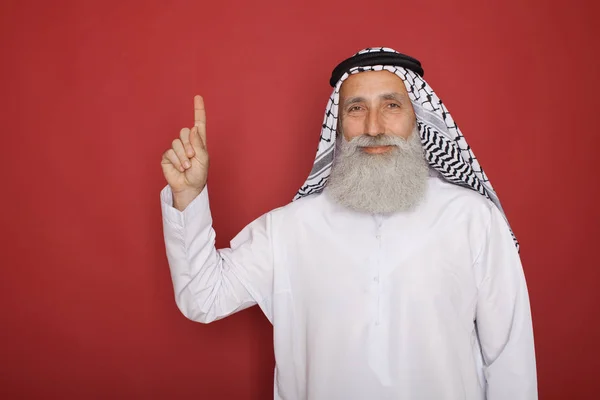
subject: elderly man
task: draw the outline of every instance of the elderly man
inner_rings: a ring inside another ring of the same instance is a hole
[[[516,243],[495,193],[447,109],[424,80],[421,62],[388,48],[368,48],[336,66],[330,82],[334,88],[325,115],[316,160],[310,176],[291,203],[265,214],[248,225],[231,241],[231,248],[216,249],[206,185],[208,163],[203,99],[195,97],[195,127],[183,130],[163,157],[162,166],[168,184],[161,193],[165,241],[178,308],[188,318],[205,324],[257,304],[273,325],[276,365],[274,395],[276,399],[429,399],[512,400],[537,398],[534,346],[528,293]]]

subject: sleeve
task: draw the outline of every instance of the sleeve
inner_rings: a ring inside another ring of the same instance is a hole
[[[484,364],[484,373],[487,383],[487,400],[530,400],[537,399],[537,378],[532,321],[527,287],[523,269],[506,221],[498,209],[492,206],[491,217],[486,240],[475,266],[479,278],[478,297],[476,312],[476,323]]]
[[[273,266],[270,224],[270,214],[265,214],[244,228],[231,242],[231,247],[217,250],[215,246],[215,232],[212,226],[207,187],[182,212],[172,207],[172,193],[168,185],[161,192],[161,204],[165,245],[174,291],[176,303],[179,309],[188,319],[203,323],[207,323],[223,318],[257,303],[272,322],[271,306]]]

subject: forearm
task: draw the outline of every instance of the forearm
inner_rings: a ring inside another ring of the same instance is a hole
[[[221,257],[220,253],[215,247],[215,233],[213,229],[206,189],[194,197],[184,208],[184,212],[180,212],[170,206],[169,197],[176,198],[166,187],[161,194],[163,214],[163,225],[167,256],[171,272],[177,306],[186,317],[195,321],[206,323],[222,318],[255,303],[245,288],[237,278],[231,265]]]

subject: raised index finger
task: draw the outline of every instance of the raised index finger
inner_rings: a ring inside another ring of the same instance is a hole
[[[194,96],[194,125],[200,128],[200,129],[204,129],[206,122],[206,117],[204,103],[203,98],[199,95]]]
[[[206,149],[206,116],[203,98],[199,95],[194,96],[194,125],[196,128],[196,133],[199,137],[203,145]]]

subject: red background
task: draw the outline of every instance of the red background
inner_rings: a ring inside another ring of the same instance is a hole
[[[164,184],[159,159],[181,127],[192,125],[192,97],[196,92],[205,95],[212,166],[209,177],[218,245],[223,247],[244,225],[262,213],[289,201],[303,182],[312,164],[329,89],[328,76],[335,63],[364,47],[386,45],[419,58],[425,64],[426,78],[450,109],[495,185],[521,244],[534,318],[541,399],[593,399],[599,392],[600,315],[598,246],[600,219],[596,204],[598,133],[599,49],[598,6],[592,1],[524,1],[482,2],[478,0],[423,2],[304,1],[204,2],[200,1],[2,1],[0,14],[2,167],[0,318],[0,398],[130,398],[272,399],[273,357],[271,327],[256,307],[209,326],[187,321],[176,309],[164,250],[158,194]]]

